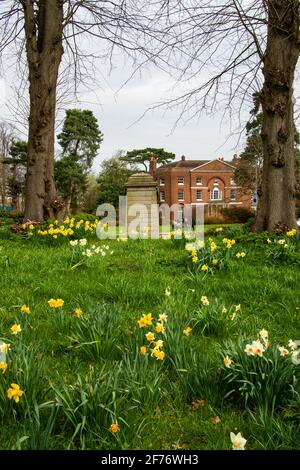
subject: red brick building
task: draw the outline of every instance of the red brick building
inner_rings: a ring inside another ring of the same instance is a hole
[[[236,207],[251,208],[251,192],[237,186],[234,180],[234,172],[239,157],[235,154],[232,161],[226,161],[222,158],[211,160],[187,160],[183,155],[180,161],[176,161],[162,166],[156,169],[155,166],[155,159],[152,160],[150,166],[150,173],[155,176],[158,183],[159,191],[159,199],[160,203],[167,203],[170,207],[173,203],[198,205],[196,204],[204,204],[206,216],[219,216],[221,209],[224,208]]]

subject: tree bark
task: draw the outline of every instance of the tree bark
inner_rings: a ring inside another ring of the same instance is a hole
[[[58,72],[63,52],[62,42],[63,22],[63,0],[43,0],[38,2],[38,11],[35,11],[32,0],[26,1],[21,2],[24,10],[27,60],[28,60],[30,105],[27,171],[25,199],[25,220],[43,221],[45,217],[51,215],[51,208],[56,198],[56,194],[54,178],[54,139],[55,127],[56,95]]]
[[[6,171],[5,164],[4,164],[2,156],[0,156],[0,174],[1,192],[1,197],[2,205],[4,208],[6,201]]]
[[[293,84],[295,70],[299,55],[299,0],[268,0],[268,36],[263,68],[264,84],[261,96],[261,101],[263,112],[262,138],[263,144],[263,163],[262,182],[258,191],[259,201],[256,218],[253,229],[258,232],[266,230],[274,231],[278,226],[288,229],[297,227],[295,214],[296,184],[296,171],[294,133]]]

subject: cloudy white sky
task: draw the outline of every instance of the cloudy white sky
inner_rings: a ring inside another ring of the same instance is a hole
[[[161,147],[176,154],[176,158],[180,158],[183,154],[189,159],[208,159],[222,156],[227,160],[231,159],[232,155],[241,151],[243,142],[238,139],[238,135],[231,136],[230,123],[222,118],[221,113],[214,116],[201,116],[199,120],[195,120],[185,123],[179,123],[175,129],[173,128],[180,111],[179,109],[167,112],[162,109],[149,112],[143,117],[142,116],[151,105],[166,98],[172,85],[168,75],[154,69],[145,71],[141,77],[136,77],[120,90],[120,88],[130,73],[128,65],[119,65],[110,74],[108,70],[99,77],[99,83],[95,83],[93,92],[85,92],[83,87],[76,107],[92,109],[99,122],[100,128],[104,135],[104,139],[101,148],[93,166],[93,172],[97,174],[100,169],[101,161],[110,157],[117,151],[121,149],[126,151],[138,148],[153,147]],[[1,119],[9,118],[13,122],[15,115],[5,107],[12,102],[12,94],[10,84],[15,82],[9,77],[4,75],[0,81],[0,97]]]

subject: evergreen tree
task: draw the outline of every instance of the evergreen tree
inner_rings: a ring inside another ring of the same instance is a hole
[[[155,157],[158,165],[162,165],[170,162],[175,159],[175,154],[170,152],[166,152],[163,148],[147,148],[143,149],[128,151],[124,157],[121,157],[121,160],[129,163],[135,165],[142,165],[147,173],[149,168],[149,164],[151,157]]]
[[[97,120],[91,110],[85,110],[71,109],[66,111],[66,115],[62,131],[58,136],[58,141],[62,149],[62,153],[60,159],[55,162],[55,177],[59,193],[65,202],[65,215],[68,215],[72,206],[76,208],[78,198],[84,194],[86,188],[87,176],[99,149],[103,136],[99,128]]]

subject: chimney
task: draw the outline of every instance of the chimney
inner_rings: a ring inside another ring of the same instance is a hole
[[[183,161],[187,160],[186,159],[186,158],[183,154],[181,157],[182,162]]]
[[[220,161],[224,161],[224,157],[218,157],[219,162]]]
[[[150,174],[154,179],[156,171],[157,167],[157,161],[155,157],[153,155],[150,159],[150,163],[149,172]]]

